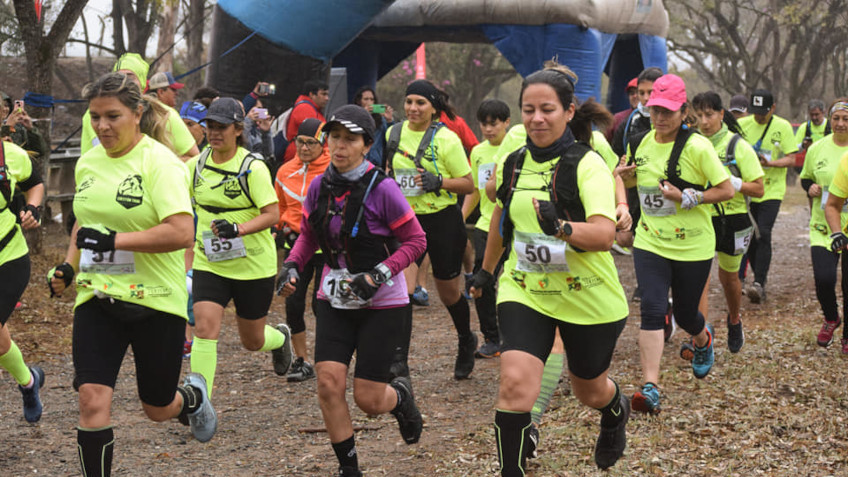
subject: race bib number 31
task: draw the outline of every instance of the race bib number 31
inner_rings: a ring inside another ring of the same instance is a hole
[[[239,258],[246,256],[246,252],[244,242],[242,238],[238,237],[231,239],[225,239],[217,237],[211,230],[205,230],[202,235],[204,250],[206,257],[209,262],[217,262]]]
[[[419,196],[424,194],[424,190],[414,182],[414,177],[420,174],[416,169],[395,169],[395,180],[399,185],[404,196],[409,197]]]
[[[520,271],[537,273],[568,272],[569,270],[565,255],[567,244],[562,240],[542,234],[535,234],[516,231],[513,247],[517,257],[516,269]]]
[[[93,273],[111,275],[134,274],[135,270],[134,256],[133,252],[121,250],[115,250],[108,252],[95,252],[89,249],[81,249],[80,262],[80,271],[88,273]]]

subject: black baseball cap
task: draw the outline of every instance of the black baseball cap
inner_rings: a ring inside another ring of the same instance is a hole
[[[206,121],[212,121],[227,125],[236,122],[244,122],[244,112],[243,107],[240,102],[232,98],[224,97],[214,101],[207,110],[206,117]]]
[[[352,133],[366,136],[374,141],[376,127],[372,116],[362,107],[355,105],[344,105],[334,111],[327,122],[323,126],[322,131],[329,132],[332,127],[337,124],[341,124]]]
[[[753,92],[749,106],[749,112],[753,114],[763,115],[767,114],[774,103],[774,98],[771,92],[765,89],[758,89]]]

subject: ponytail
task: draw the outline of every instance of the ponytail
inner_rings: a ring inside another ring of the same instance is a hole
[[[723,122],[727,125],[729,130],[735,134],[744,135],[738,122],[735,117],[732,113],[725,109],[723,116]]]
[[[140,123],[140,131],[164,145],[169,149],[174,149],[171,137],[167,130],[169,119],[169,112],[166,106],[153,96],[149,95],[143,95],[140,102],[143,107],[143,111]]]
[[[590,143],[592,135],[593,124],[602,130],[606,130],[613,121],[613,116],[605,107],[595,101],[593,97],[579,105],[575,105],[575,113],[569,125],[576,139],[581,142]]]

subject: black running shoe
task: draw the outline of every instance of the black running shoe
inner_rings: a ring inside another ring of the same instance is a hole
[[[455,363],[454,378],[458,380],[468,379],[474,367],[475,361],[475,355],[478,344],[477,336],[473,333],[464,338],[460,338],[458,348],[458,352]]]
[[[539,431],[535,424],[532,423],[525,440],[525,459],[533,459],[538,457],[537,449],[539,444],[540,436]]]
[[[615,427],[601,427],[595,450],[595,461],[598,467],[603,470],[613,466],[623,455],[626,445],[626,425],[629,419],[630,411],[630,400],[622,394],[620,403],[624,416]]]
[[[397,406],[390,413],[396,417],[398,423],[400,432],[404,440],[408,444],[413,444],[418,442],[423,428],[423,420],[419,410],[416,405],[411,385],[408,378],[404,377],[397,377],[392,380],[390,384],[400,394],[400,400]]]
[[[728,335],[727,342],[729,350],[733,353],[738,353],[744,345],[745,338],[741,320],[736,324],[731,324],[729,314],[727,320]]]

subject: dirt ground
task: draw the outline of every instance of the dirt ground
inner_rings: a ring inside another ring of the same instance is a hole
[[[677,476],[757,475],[772,476],[848,476],[848,370],[836,344],[825,350],[814,343],[822,316],[814,294],[807,235],[808,209],[799,187],[788,193],[775,229],[775,252],[765,305],[753,305],[743,298],[743,316],[747,341],[741,353],[734,355],[727,352],[723,322],[726,310],[714,271],[711,286],[711,319],[718,329],[716,366],[705,380],[695,380],[687,363],[676,357],[683,333],[677,334],[664,353],[661,382],[664,409],[658,417],[633,416],[628,428],[628,448],[623,459],[604,475],[595,468],[591,454],[598,429],[599,414],[578,404],[563,385],[556,394],[541,427],[540,457],[530,466],[534,476]],[[200,444],[177,421],[155,424],[145,419],[137,398],[131,357],[125,360],[112,408],[116,439],[114,475],[267,476],[335,476],[337,465],[325,433],[315,394],[315,381],[288,384],[273,373],[268,353],[251,353],[241,349],[232,318],[227,320],[219,345],[219,362],[214,401],[220,419],[218,433],[210,443]],[[451,378],[456,346],[450,318],[434,294],[429,308],[416,308],[411,366],[418,402],[426,422],[420,444],[404,446],[391,415],[371,418],[354,409],[360,463],[367,476],[496,476],[497,460],[492,428],[499,360],[479,360],[470,380],[458,382]],[[48,267],[60,261],[67,239],[56,225],[47,228],[44,253],[35,257],[31,285],[23,298],[24,308],[13,315],[9,326],[27,361],[42,365],[48,375],[42,394],[45,410],[41,422],[32,426],[22,419],[19,394],[7,372],[0,375],[0,476],[79,476],[75,442],[77,417],[76,395],[71,387],[71,297],[50,301],[43,281]],[[631,305],[631,316],[613,358],[612,373],[629,395],[640,382],[638,337],[639,305]],[[631,259],[615,257],[628,296],[635,284]],[[271,323],[283,320],[282,300],[273,305]],[[315,319],[307,317],[311,342]]]

